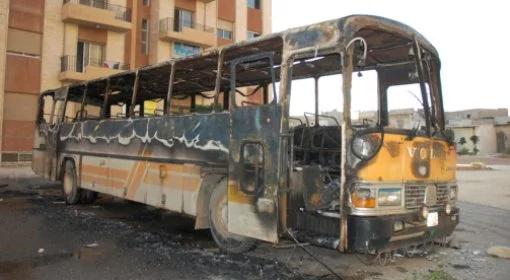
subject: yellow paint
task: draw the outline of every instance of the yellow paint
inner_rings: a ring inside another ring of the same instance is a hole
[[[229,181],[228,186],[228,201],[230,202],[234,202],[242,204],[254,204],[255,202],[255,197],[253,196],[249,196],[243,193],[239,188],[236,181]]]
[[[377,155],[361,168],[358,172],[359,180],[364,181],[397,182],[418,181],[442,182],[455,180],[456,152],[454,147],[449,147],[445,141],[436,140],[423,137],[417,137],[412,140],[406,140],[407,136],[385,133],[384,138],[384,143]],[[418,161],[424,163],[428,162],[429,171],[427,176],[419,176],[412,164]]]

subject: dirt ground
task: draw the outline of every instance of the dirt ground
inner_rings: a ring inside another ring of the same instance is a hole
[[[261,244],[256,250],[241,256],[221,254],[216,248],[208,230],[193,231],[193,220],[139,204],[131,203],[105,196],[93,205],[66,206],[61,199],[59,187],[48,183],[34,176],[28,168],[0,168],[0,279],[215,279],[335,279],[328,271],[298,248],[275,248],[268,244]],[[458,173],[460,192],[461,221],[456,231],[457,249],[432,246],[428,254],[411,258],[398,256],[385,266],[365,264],[359,256],[348,254],[340,254],[332,250],[308,246],[312,253],[348,279],[507,279],[510,272],[510,261],[487,256],[485,252],[488,247],[495,245],[510,245],[510,172],[510,165],[482,171],[462,171]]]

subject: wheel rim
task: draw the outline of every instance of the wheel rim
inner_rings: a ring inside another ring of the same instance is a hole
[[[73,179],[71,174],[69,173],[71,172],[65,172],[64,177],[63,184],[63,188],[66,195],[67,195],[71,194],[73,187]]]
[[[226,196],[223,196],[222,198],[218,200],[215,206],[213,216],[215,227],[219,234],[225,237],[227,236],[228,232],[227,228],[228,218],[228,209]]]

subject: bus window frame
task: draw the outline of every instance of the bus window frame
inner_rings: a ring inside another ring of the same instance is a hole
[[[216,71],[214,88],[211,88],[210,92],[214,92],[210,98],[213,99],[213,103],[211,105],[211,110],[208,112],[196,112],[195,103],[197,95],[199,95],[206,98],[202,92],[191,92],[185,96],[180,96],[177,98],[174,95],[174,83],[177,69],[181,63],[200,59],[203,57],[196,57],[184,58],[171,63],[171,67],[169,77],[168,87],[163,116],[191,116],[195,114],[211,114],[218,113],[218,100],[219,92],[221,88],[221,77],[223,61],[223,57],[222,52],[216,54],[217,66],[211,71]],[[187,99],[190,98],[190,103],[189,112],[183,113],[177,114],[179,113],[172,112],[174,103],[172,99]]]
[[[255,54],[244,56],[239,57],[231,61],[230,70],[231,68],[230,85],[230,93],[229,99],[230,109],[235,108],[237,109],[245,107],[243,106],[239,106],[236,99],[238,91],[237,80],[237,66],[242,63],[247,63],[261,61],[267,59],[269,60],[271,84],[273,88],[272,92],[273,96],[271,102],[267,102],[268,98],[266,96],[268,91],[267,88],[270,84],[257,84],[257,88],[263,88],[264,102],[265,103],[254,106],[255,107],[266,105],[276,105],[278,102],[277,98],[276,83],[276,78],[274,66],[274,59],[275,51],[267,51],[265,52],[255,53]]]

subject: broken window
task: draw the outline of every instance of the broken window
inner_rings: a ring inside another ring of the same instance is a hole
[[[171,97],[170,111],[172,115],[178,115],[194,113],[210,113],[214,111],[215,107],[215,91],[218,55],[211,55],[209,56],[201,57],[185,60],[175,65],[175,76],[173,82],[173,87]]]
[[[271,56],[265,56],[267,57],[254,58],[254,60],[250,60],[237,64],[235,68],[235,80],[234,99],[236,107],[248,107],[271,103],[275,98],[276,90],[271,88],[276,87],[273,66],[273,60]]]
[[[81,119],[81,113],[82,113],[81,109],[83,98],[84,93],[84,89],[83,85],[78,87],[73,87],[69,88],[66,101],[64,119],[64,123],[72,123],[80,119]]]
[[[106,112],[105,117],[110,118],[122,118],[135,117],[143,115],[139,107],[139,103],[132,105],[133,91],[135,80],[135,73],[128,73],[128,74],[112,77],[110,78],[108,91],[107,96]]]
[[[353,126],[362,127],[373,127],[377,126],[379,120],[378,95],[378,73],[374,70],[369,70],[363,71],[354,72],[352,76],[351,97],[351,121]]]
[[[107,89],[107,84],[106,80],[96,81],[92,82],[87,85],[87,90],[85,96],[83,108],[83,112],[81,114],[83,120],[97,120],[101,118],[105,97],[105,93]]]
[[[40,110],[38,118],[39,123],[50,123],[51,120],[54,107],[54,99],[53,94],[45,94],[41,96],[41,101]]]
[[[264,148],[262,144],[257,142],[244,142],[241,148],[241,153],[242,173],[240,185],[243,192],[247,194],[254,195],[258,193],[258,190],[262,189],[264,184]]]
[[[390,86],[387,90],[388,118],[388,127],[400,129],[418,129],[425,125],[425,118],[423,108],[423,101],[422,101],[420,85],[417,83],[411,84]],[[428,84],[426,88],[428,90]]]

